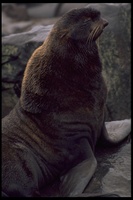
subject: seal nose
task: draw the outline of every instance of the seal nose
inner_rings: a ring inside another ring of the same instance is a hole
[[[108,21],[104,19],[102,19],[103,21],[103,25],[104,29],[108,24]]]

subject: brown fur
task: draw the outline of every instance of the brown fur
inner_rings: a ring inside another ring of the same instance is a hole
[[[18,103],[8,116],[3,119],[3,162],[3,180],[2,184],[4,192],[10,196],[35,196],[41,188],[51,183],[58,177],[62,175],[71,168],[81,162],[86,157],[80,144],[81,138],[87,138],[93,151],[104,125],[104,113],[107,91],[102,75],[102,67],[98,53],[98,50],[95,41],[102,31],[107,22],[101,19],[99,11],[88,8],[84,8],[71,11],[62,17],[54,26],[49,35],[42,45],[33,53],[27,64],[22,84],[21,96]],[[91,38],[88,37],[93,33]],[[95,29],[94,34],[92,31]]]

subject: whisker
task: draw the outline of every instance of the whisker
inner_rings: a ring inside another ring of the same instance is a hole
[[[92,43],[92,42],[95,36],[98,36],[96,35],[100,32],[101,28],[100,24],[97,24],[93,29],[91,33],[89,35],[87,39],[86,44],[88,43],[88,44],[91,49]]]
[[[92,37],[94,29],[93,31],[92,29],[92,31],[89,35],[87,39],[87,43],[89,43],[89,46],[92,40]]]
[[[92,32],[90,36],[90,42],[92,42],[93,39],[96,33],[97,33],[98,27],[96,26]],[[91,43],[90,44],[91,47]]]
[[[92,38],[94,38],[97,33],[98,33],[99,27],[100,26],[97,26],[94,31],[93,34]]]

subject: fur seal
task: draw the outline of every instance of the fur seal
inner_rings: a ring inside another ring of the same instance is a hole
[[[107,92],[106,86],[102,74],[102,66],[98,52],[96,41],[108,23],[105,19],[101,18],[99,11],[92,8],[84,8],[80,9],[75,9],[63,15],[54,26],[47,38],[41,46],[35,50],[28,62],[26,67],[22,84],[21,97],[17,104],[11,112],[2,121],[2,186],[3,196],[18,197],[30,197],[41,196],[41,191],[55,180],[60,177],[60,188],[61,196],[73,196],[80,195],[94,174],[97,164],[94,154],[95,146],[99,137],[105,137],[109,143],[111,141],[105,127],[104,119],[105,107]],[[127,132],[124,137],[129,134]]]

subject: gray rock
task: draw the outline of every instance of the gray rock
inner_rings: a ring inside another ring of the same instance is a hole
[[[31,29],[30,31],[16,34],[12,34],[8,36],[3,37],[2,40],[2,44],[4,45],[8,44],[17,46],[22,47],[26,44],[31,43],[31,42],[34,43],[38,43],[37,46],[39,46],[45,39],[52,28],[53,25],[50,25],[46,26],[37,26]]]
[[[59,3],[43,3],[39,5],[34,7],[29,7],[29,9],[27,10],[30,17],[33,18],[50,18],[55,16],[55,12],[57,7]]]
[[[3,11],[5,15],[15,20],[16,21],[28,20],[29,18],[29,16],[25,5],[17,5],[14,3],[3,3],[2,6],[2,13]]]
[[[128,3],[119,3],[111,4],[106,3],[102,4],[90,4],[95,8],[101,11],[103,17],[108,20],[109,24],[101,36],[99,40],[99,47],[101,55],[103,66],[103,74],[105,78],[108,87],[108,91],[107,108],[108,109],[107,116],[107,120],[117,120],[121,119],[130,118],[131,114],[131,58],[131,44],[130,46],[131,40],[131,5]]]
[[[2,6],[2,34],[3,36],[8,35],[12,33],[22,32],[25,29],[33,22],[27,20],[29,20],[29,17],[26,6],[24,5],[17,5],[14,3],[3,3]]]
[[[107,116],[106,120],[109,121],[130,118],[131,114],[131,89],[130,85],[131,79],[130,69],[131,65],[130,56],[130,36],[131,38],[130,30],[131,26],[130,21],[131,14],[130,9],[130,4],[112,4],[108,4],[96,4],[92,5],[97,7],[101,11],[102,15],[109,21],[109,26],[105,30],[99,40],[99,49],[103,65],[103,74],[106,80],[107,85],[108,89],[107,110]],[[20,73],[23,73],[27,62],[33,51],[41,44],[48,34],[52,27],[53,26],[39,26],[34,28],[30,31],[17,34],[13,34],[2,38],[2,60],[3,64],[2,69],[2,75],[3,91],[8,94],[9,90],[4,90],[10,85],[11,90],[13,85],[11,84],[21,82],[21,79]],[[6,98],[8,95],[5,95],[3,101],[3,102],[6,102],[5,96]],[[9,113],[6,112],[2,114],[4,116]],[[3,112],[8,109],[3,108]],[[8,86],[6,85],[8,81]],[[11,98],[10,94],[9,99]],[[9,105],[6,106],[9,108]]]
[[[127,143],[126,141],[120,145],[108,148],[108,147],[101,148],[103,147],[101,147],[96,149],[96,157],[98,162],[98,166],[96,172],[93,177],[91,181],[88,185],[84,192],[87,193],[104,194],[109,193],[113,193],[117,194],[121,197],[131,197],[131,143]]]

